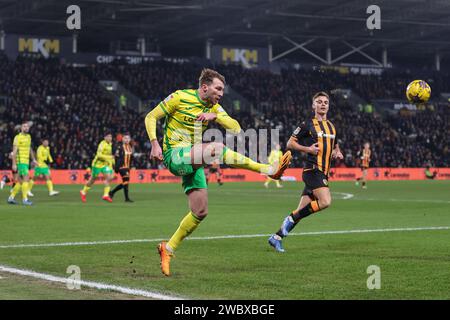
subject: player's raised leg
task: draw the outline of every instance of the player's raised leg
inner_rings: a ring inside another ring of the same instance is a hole
[[[272,165],[259,163],[249,158],[226,147],[222,143],[216,142],[210,142],[212,143],[198,144],[194,145],[191,150],[191,158],[193,167],[198,168],[210,163],[217,159],[230,166],[233,167],[250,170],[256,172],[262,173],[267,175],[271,178],[276,180],[280,178],[289,165],[292,158],[290,151],[287,151],[281,158],[280,162],[277,162]]]
[[[190,201],[191,212],[180,222],[180,227],[167,244],[163,242],[157,247],[161,257],[161,264],[163,273],[169,276],[170,249],[175,250],[179,243],[197,227],[206,214],[197,207],[204,208],[194,200],[200,198],[199,203],[207,203],[207,192],[194,190],[207,188],[206,180],[203,166],[212,163],[214,159],[219,159],[231,166],[250,170],[266,174],[275,179],[279,179],[289,164],[291,155],[288,151],[278,166],[272,166],[256,162],[227,148],[222,144],[217,142],[201,144],[194,141],[202,141],[201,135],[210,122],[214,121],[227,131],[236,134],[240,133],[241,128],[238,122],[230,117],[219,103],[224,93],[225,83],[225,78],[214,70],[204,69],[199,77],[199,89],[177,90],[162,101],[151,111],[146,116],[145,123],[151,144],[151,158],[162,160],[172,174],[183,177],[183,186]],[[166,116],[166,123],[164,135],[164,155],[156,135],[156,122]]]

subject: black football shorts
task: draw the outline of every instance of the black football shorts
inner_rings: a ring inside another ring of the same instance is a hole
[[[301,195],[305,195],[314,198],[313,194],[313,190],[318,189],[324,187],[329,187],[328,184],[328,177],[321,171],[317,169],[312,169],[304,171],[303,172],[302,177],[304,184],[305,182],[305,187]]]

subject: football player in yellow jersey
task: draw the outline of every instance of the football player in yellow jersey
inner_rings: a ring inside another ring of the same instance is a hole
[[[87,193],[93,184],[100,173],[103,174],[104,179],[104,193],[102,199],[108,202],[113,202],[109,194],[110,188],[110,184],[114,177],[113,172],[113,167],[115,162],[114,157],[112,150],[112,133],[106,132],[104,136],[104,140],[99,144],[96,155],[92,163],[92,174],[88,181],[80,192],[82,202],[86,202],[86,197]]]
[[[279,144],[278,143],[275,147],[275,150],[272,150],[268,158],[269,164],[272,164],[276,162],[279,162],[283,154],[281,150],[281,148]],[[265,187],[268,188],[271,181],[274,181],[269,177],[268,176],[264,184]],[[281,185],[279,180],[274,180],[276,182],[276,186],[279,188],[280,188],[284,187]]]
[[[17,204],[14,198],[19,191],[22,190],[22,199],[24,205],[32,205],[32,202],[28,198],[29,181],[30,179],[29,175],[30,155],[34,164],[37,164],[35,156],[31,146],[31,136],[29,133],[30,126],[28,122],[23,122],[21,126],[21,132],[15,136],[13,143],[12,162],[12,170],[13,172],[17,171],[18,180],[11,192],[8,202],[10,204]]]
[[[182,220],[178,228],[168,242],[164,241],[157,245],[161,260],[161,269],[164,275],[170,276],[170,259],[182,240],[193,232],[208,213],[208,204],[207,185],[203,166],[210,164],[217,159],[232,167],[243,168],[268,175],[274,179],[279,179],[291,161],[291,155],[288,151],[276,165],[262,164],[254,161],[225,147],[221,142],[202,143],[202,134],[210,121],[215,121],[229,132],[237,135],[241,130],[239,123],[230,117],[218,103],[224,93],[225,80],[222,75],[212,69],[203,69],[199,81],[199,88],[191,90],[178,90],[170,95],[146,115],[145,122],[147,132],[152,145],[151,158],[162,160],[171,173],[182,178],[184,191],[188,198],[190,210]],[[159,145],[156,134],[156,121],[165,117],[163,149]]]
[[[53,183],[51,179],[51,175],[48,163],[53,163],[53,160],[51,156],[49,144],[49,139],[44,138],[41,145],[38,148],[36,152],[38,165],[35,167],[33,179],[30,180],[30,185],[28,193],[28,196],[35,196],[31,192],[34,184],[34,180],[42,176],[45,178],[49,193],[50,196],[53,196],[59,194],[59,191],[55,191],[53,188]]]

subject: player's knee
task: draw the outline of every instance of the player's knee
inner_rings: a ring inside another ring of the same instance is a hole
[[[205,207],[203,207],[199,208],[194,211],[195,210],[192,210],[195,216],[196,216],[200,219],[204,219],[207,215],[208,213],[208,209],[206,205]]]
[[[321,210],[328,208],[331,204],[331,198],[323,198],[325,199],[320,199],[318,200],[318,204]]]

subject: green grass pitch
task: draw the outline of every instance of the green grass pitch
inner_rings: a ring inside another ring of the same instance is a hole
[[[0,219],[0,265],[68,278],[66,270],[69,265],[80,266],[82,280],[111,284],[192,299],[450,299],[450,229],[404,230],[409,228],[450,227],[450,181],[401,181],[397,182],[369,182],[366,191],[349,182],[331,182],[333,202],[328,210],[309,217],[302,221],[284,242],[286,254],[277,253],[267,243],[268,235],[276,231],[284,217],[297,206],[303,183],[285,182],[283,189],[276,189],[274,183],[266,190],[261,183],[228,183],[220,187],[216,183],[209,186],[209,215],[189,239],[181,244],[171,265],[173,276],[166,278],[160,273],[157,239],[167,239],[176,229],[181,219],[188,212],[187,201],[179,184],[130,185],[130,195],[136,203],[123,203],[123,193],[117,193],[113,204],[100,200],[102,186],[95,186],[88,195],[88,203],[82,204],[79,198],[79,186],[56,186],[62,193],[56,197],[47,197],[45,185],[34,186],[34,207],[13,206],[5,204],[9,189],[1,190]],[[64,285],[0,271],[0,299],[126,299],[135,297],[110,291],[93,289],[69,290]],[[367,289],[367,268],[372,265],[379,266],[381,274],[381,289]],[[65,246],[44,246],[51,243],[93,242],[144,239],[140,242],[93,244]],[[45,244],[40,247],[16,247],[21,244]],[[328,231],[350,231],[367,230],[360,232],[326,233]],[[379,229],[400,229],[396,231],[369,232]]]

